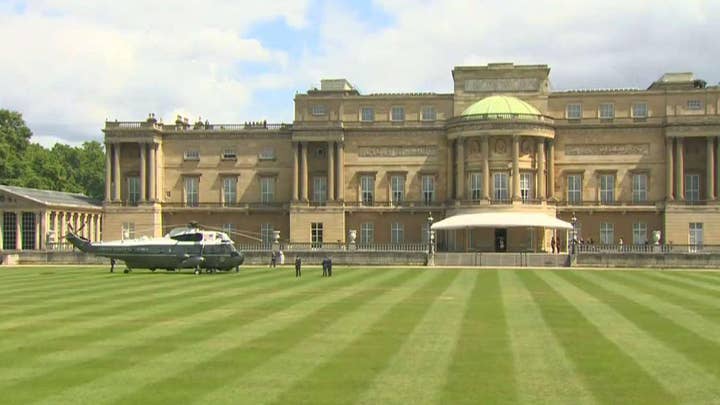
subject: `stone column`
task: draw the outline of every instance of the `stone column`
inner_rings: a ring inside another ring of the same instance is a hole
[[[489,194],[490,186],[490,182],[489,159],[490,154],[489,145],[489,136],[482,136],[481,151],[483,159],[482,188],[482,198],[487,201],[491,200],[490,199],[490,192]]]
[[[300,144],[297,142],[293,142],[292,146],[293,152],[293,169],[292,192],[292,201],[298,201],[299,197],[299,172],[298,174],[299,168],[298,169],[299,162],[299,155],[300,151],[299,150]]]
[[[457,164],[456,187],[456,200],[461,201],[464,199],[464,180],[465,176],[464,171],[464,139],[458,138],[456,141],[456,160]]]
[[[554,156],[554,140],[550,140],[548,144],[547,178],[548,191],[547,196],[549,200],[555,201],[555,174],[554,165],[555,161]]]
[[[673,168],[673,138],[667,136],[665,145],[666,149],[666,201],[673,201],[673,192],[674,186],[673,175],[674,177]]]
[[[335,187],[334,183],[335,179],[335,164],[334,160],[335,146],[335,142],[328,142],[327,163],[327,201],[335,201]]]
[[[22,213],[21,211],[17,211],[15,212],[16,220],[16,250],[22,250]]]
[[[546,199],[545,164],[545,140],[541,139],[537,144],[537,172],[536,176],[537,180],[537,198],[543,201]]]
[[[512,178],[513,176],[512,185],[512,201],[518,201],[521,199],[520,192],[520,188],[519,155],[519,136],[513,136],[512,141]]]
[[[157,154],[156,145],[154,142],[149,145],[149,199],[152,203],[153,202],[157,201],[157,163]]]
[[[119,202],[121,197],[121,179],[122,177],[120,171],[120,143],[113,143],[113,170],[114,192],[113,201]]]
[[[42,242],[41,238],[42,232],[43,216],[41,213],[35,212],[33,214],[35,218],[34,225],[35,242],[32,250],[42,250]]]
[[[111,154],[112,144],[106,142],[105,147],[106,156],[105,173],[105,201],[109,203],[112,199],[112,194],[111,196],[112,191],[111,187],[112,179],[112,156]]]
[[[676,141],[677,142],[676,149],[675,169],[676,179],[676,192],[675,194],[676,200],[682,201],[685,199],[684,192],[684,142],[682,137],[678,137]]]
[[[714,161],[714,137],[707,137],[706,144],[706,186],[706,200],[715,200],[714,185],[715,181],[714,176],[715,172]]]
[[[449,201],[453,199],[453,147],[452,140],[447,140],[446,167],[446,199]]]
[[[307,163],[308,155],[307,151],[308,147],[308,142],[302,142],[301,146],[302,150],[301,165],[302,194],[302,201],[308,202],[308,161]]]
[[[146,201],[147,191],[147,177],[146,173],[147,163],[147,145],[144,143],[139,143],[140,153],[140,195],[139,202],[143,203]]]
[[[90,214],[88,220],[88,238],[91,242],[94,241],[94,214]]]
[[[344,142],[338,142],[337,145],[337,180],[337,199],[340,201],[344,201],[344,192],[345,188],[344,177]]]

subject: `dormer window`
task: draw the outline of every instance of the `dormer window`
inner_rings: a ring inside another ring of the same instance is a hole
[[[238,158],[234,149],[225,149],[222,154],[222,159],[225,160],[235,160]]]
[[[570,103],[572,104],[567,104],[566,111],[566,116],[568,120],[580,120],[582,117],[582,105],[579,103]]]
[[[371,107],[362,107],[361,110],[360,114],[360,118],[362,122],[373,122],[375,119],[374,109]]]
[[[648,110],[647,103],[634,103],[632,107],[632,117],[638,119],[640,119],[647,118],[648,114]]]
[[[397,106],[391,108],[391,112],[390,117],[391,121],[396,122],[401,122],[405,120],[405,112],[404,107]]]
[[[614,119],[614,104],[610,103],[601,103],[599,106],[599,118],[602,120],[610,120]]]
[[[434,106],[426,106],[422,108],[421,113],[421,120],[424,121],[435,121],[437,116],[437,114]]]
[[[187,161],[198,161],[200,160],[199,151],[197,150],[189,150],[184,152],[184,160]]]

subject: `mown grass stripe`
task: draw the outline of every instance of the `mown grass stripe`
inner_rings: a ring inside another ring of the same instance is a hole
[[[659,272],[654,274],[660,278],[683,284],[689,286],[696,287],[709,292],[716,294],[720,293],[720,284],[716,285],[712,283],[705,280],[697,280],[687,276],[683,274],[666,272],[660,273]]]
[[[393,304],[391,308],[367,330],[351,342],[346,349],[337,354],[316,368],[307,376],[279,395],[270,403],[285,404],[294,402],[319,404],[326,403],[336,403],[340,400],[347,403],[353,402],[366,390],[376,374],[384,368],[393,354],[397,352],[408,334],[422,318],[438,295],[442,294],[457,276],[457,272],[441,272],[435,272],[430,279],[402,300]],[[341,376],[332,376],[336,370],[344,370]]]
[[[3,390],[5,398],[11,398],[18,402],[25,402],[29,398],[40,400],[77,386],[87,385],[108,375],[107,370],[113,370],[117,373],[142,363],[154,361],[165,356],[178,360],[190,356],[193,351],[205,352],[205,345],[222,345],[227,337],[223,332],[239,323],[243,327],[287,309],[318,288],[315,284],[297,282],[290,272],[270,274],[280,280],[289,280],[288,287],[259,295],[243,294],[239,290],[237,297],[220,303],[209,302],[196,305],[197,311],[188,316],[172,317],[161,319],[152,319],[150,324],[134,333],[126,334],[119,338],[111,337],[102,341],[61,353],[55,353],[45,357],[31,366],[20,369],[22,377],[16,378],[15,383]],[[357,272],[357,274],[348,274],[336,281],[336,285],[351,284],[360,279],[377,276],[376,272]],[[147,374],[146,378],[162,378],[168,370],[166,361],[156,376]],[[51,400],[50,402],[72,402],[76,393],[65,397],[64,401]],[[91,393],[86,389],[79,389],[84,396]],[[111,381],[111,386],[116,392],[120,389]],[[250,305],[237,308],[248,300]]]
[[[84,289],[89,288],[97,284],[97,280],[123,276],[119,275],[101,275],[93,275],[88,278],[80,276],[71,278],[54,284],[51,279],[39,285],[36,283],[28,283],[26,288],[15,288],[7,294],[3,294],[3,298],[0,302],[1,306],[27,302],[31,298],[42,299],[47,299],[58,296],[82,292]]]
[[[77,278],[78,274],[77,272],[70,269],[65,270],[61,273],[48,272],[41,269],[28,270],[21,273],[14,274],[2,269],[0,272],[0,276],[3,280],[3,285],[14,287],[24,286],[36,283],[40,280],[45,280],[60,281],[73,278]]]
[[[404,403],[417,404],[438,402],[449,364],[461,325],[463,312],[478,273],[470,271],[461,272],[457,270],[441,270],[446,271],[457,272],[458,276],[443,294],[436,298],[422,319],[404,341],[399,351],[391,358],[387,367],[375,376],[371,385],[361,396],[357,402],[361,404],[399,404]],[[333,338],[334,344],[338,340]],[[417,370],[424,370],[420,374]]]
[[[263,335],[256,336],[248,340],[241,337],[234,341],[234,345],[217,352],[204,353],[202,361],[185,364],[191,366],[161,380],[148,385],[128,396],[122,398],[119,403],[135,404],[151,395],[158,403],[174,403],[199,400],[211,392],[219,389],[226,390],[226,386],[229,382],[250,374],[263,363],[292,349],[297,345],[306,344],[306,339],[321,332],[335,321],[341,314],[354,312],[365,303],[385,294],[404,287],[406,283],[417,278],[423,279],[421,272],[411,271],[394,271],[375,283],[367,282],[336,294],[331,300],[314,306],[306,311],[298,312],[298,316],[285,320],[283,325]],[[208,381],[196,386],[177,387],[170,390],[164,389],[176,379],[178,374],[201,375],[210,377]],[[233,395],[227,395],[222,402],[231,402]]]
[[[545,323],[549,326],[574,364],[586,386],[598,401],[609,404],[628,403],[643,403],[666,404],[676,403],[677,399],[639,365],[624,349],[602,332],[612,332],[616,329],[613,324],[604,324],[599,327],[591,320],[595,321],[603,315],[596,310],[598,306],[588,307],[585,303],[589,298],[569,292],[565,284],[560,284],[563,279],[553,279],[552,287],[546,280],[552,272],[529,271],[517,273],[540,309]]]
[[[534,404],[546,402],[556,404],[591,404],[596,402],[595,398],[587,389],[579,377],[577,368],[568,357],[564,349],[543,318],[542,314],[531,294],[519,279],[516,272],[502,271],[500,275],[503,303],[513,356],[517,390],[520,402]]]
[[[693,287],[685,286],[679,283],[675,283],[669,280],[654,277],[652,272],[622,272],[620,275],[625,278],[636,280],[650,286],[655,287],[665,293],[672,294],[690,300],[694,301],[708,308],[712,308],[716,309],[720,308],[720,300],[718,300],[718,294],[713,294],[703,290],[699,290]]]
[[[448,370],[439,402],[451,404],[517,403],[518,399],[515,383],[512,355],[502,299],[502,291],[500,287],[497,270],[479,271],[463,315],[462,326],[459,332]]]
[[[644,272],[648,278],[652,279],[653,281],[672,285],[673,286],[684,289],[695,294],[713,298],[717,297],[718,292],[708,288],[707,284],[696,285],[679,279],[668,279],[663,273],[653,271],[651,272]]]
[[[701,272],[694,271],[690,272],[681,272],[688,277],[710,283],[714,285],[720,285],[720,272],[714,271],[710,272],[710,271]]]

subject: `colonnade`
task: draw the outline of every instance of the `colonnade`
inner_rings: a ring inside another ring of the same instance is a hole
[[[9,230],[5,229],[6,224],[11,222],[5,220],[6,214],[14,214],[15,219],[13,232],[15,236],[14,246],[8,246],[8,250],[23,250],[23,214],[34,214],[34,249],[47,249],[55,247],[47,243],[56,244],[65,242],[64,237],[67,233],[69,223],[83,237],[93,242],[101,240],[102,214],[72,211],[54,210],[29,211],[25,210],[5,210],[0,212],[0,250],[5,248],[4,239]],[[54,238],[48,238],[50,230],[54,231]]]
[[[327,141],[327,200],[330,202],[344,200],[344,142]],[[293,142],[293,170],[292,193],[292,200],[305,202],[309,201],[309,189],[308,152],[309,142],[302,141],[300,142]]]
[[[153,202],[157,200],[158,179],[157,172],[157,160],[158,144],[154,142],[138,142],[139,152],[139,175],[140,193],[139,202],[143,203],[148,201]],[[131,143],[107,142],[106,147],[105,193],[105,202],[121,202],[122,198],[121,187],[123,176],[121,169],[120,160],[121,145]]]
[[[681,137],[666,137],[666,201],[685,201],[685,138]],[[706,138],[706,157],[705,190],[705,199],[710,201],[717,200],[720,193],[720,163],[716,168],[715,163],[716,155],[720,158],[720,140],[715,144],[716,136],[710,136]]]

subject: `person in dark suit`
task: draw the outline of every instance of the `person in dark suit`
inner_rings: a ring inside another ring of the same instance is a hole
[[[326,256],[322,261],[322,266],[323,270],[322,277],[326,277],[328,274],[328,260],[329,260]]]
[[[295,261],[295,276],[297,277],[301,277],[301,267],[302,263],[300,257],[298,256],[296,256]]]
[[[328,271],[327,269],[328,277],[330,277],[332,276],[332,262],[331,258],[328,258],[327,261],[327,265]]]

